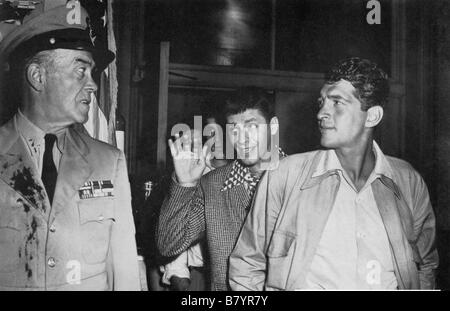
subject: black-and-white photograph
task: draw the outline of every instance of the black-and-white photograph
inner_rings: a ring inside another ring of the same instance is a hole
[[[270,294],[214,296],[210,292],[450,290],[450,23],[450,0],[38,0],[32,1],[0,0],[0,291],[136,291],[191,292],[174,300],[174,306],[220,308],[231,305],[241,307],[270,305]]]

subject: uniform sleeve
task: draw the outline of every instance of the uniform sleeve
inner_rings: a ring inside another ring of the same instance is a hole
[[[201,238],[202,234],[205,230],[204,201],[204,196],[202,188],[201,179],[197,186],[193,187],[184,187],[180,185],[172,178],[169,192],[161,208],[158,225],[157,240],[158,248],[162,255],[168,257],[177,256],[189,248],[193,244]]]
[[[110,264],[110,271],[109,275],[113,277],[113,284],[112,289],[116,291],[136,291],[140,290],[140,283],[135,234],[135,227],[132,212],[130,186],[127,172],[126,161],[123,153],[121,150],[118,162],[116,172],[114,188],[115,188],[115,221],[112,228],[109,256],[108,261]]]
[[[418,270],[421,289],[435,289],[435,270],[438,268],[439,260],[435,242],[436,236],[436,229],[435,216],[431,205],[427,188],[425,183],[420,175],[414,188],[415,200],[415,206],[413,211],[414,225],[414,230],[417,234],[416,247],[421,261],[418,264]]]
[[[276,186],[279,184],[271,174],[265,174],[259,184],[251,209],[241,232],[237,243],[230,257],[229,279],[232,290],[243,291],[243,290],[262,291],[266,280],[266,253],[282,203],[280,189]]]

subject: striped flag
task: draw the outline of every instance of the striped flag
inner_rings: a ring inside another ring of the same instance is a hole
[[[96,96],[92,93],[91,103],[89,113],[89,117],[88,121],[84,125],[89,134],[93,137],[107,143],[115,144],[110,141],[109,126],[108,118],[106,117],[108,109],[110,102],[107,95],[109,93],[105,89],[105,83],[100,83],[98,95]],[[106,75],[102,72],[101,82],[107,79]],[[99,96],[99,100],[97,100],[97,96]]]
[[[101,75],[99,85],[99,89],[96,95],[91,102],[91,108],[89,112],[89,120],[84,126],[90,135],[95,138],[110,144],[116,146],[115,127],[115,117],[117,105],[117,75],[116,62],[115,59]],[[113,0],[102,0],[92,1],[85,0],[80,2],[87,10],[91,18],[91,26],[95,34],[94,40],[95,44],[103,44],[116,54],[116,45],[113,27]]]

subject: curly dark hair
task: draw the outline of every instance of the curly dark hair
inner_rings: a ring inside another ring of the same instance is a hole
[[[361,109],[365,111],[374,106],[380,106],[384,107],[388,101],[389,89],[388,76],[377,64],[366,59],[362,59],[357,57],[353,57],[341,61],[334,65],[330,71],[326,75],[326,83],[331,84],[335,83],[342,79],[350,82],[355,88],[357,93],[357,97],[361,102]]]
[[[231,115],[239,114],[249,109],[258,109],[262,114],[268,123],[275,116],[274,109],[274,104],[272,96],[263,89],[261,88],[250,86],[252,87],[243,87],[236,90],[226,99],[224,109],[223,107],[223,112],[226,118]]]

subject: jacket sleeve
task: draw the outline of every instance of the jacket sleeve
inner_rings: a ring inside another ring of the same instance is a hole
[[[262,178],[260,182],[248,216],[247,217],[236,245],[230,257],[229,280],[232,290],[243,291],[243,290],[262,291],[266,280],[266,253],[282,203],[282,198],[280,184],[278,180],[268,172]]]
[[[157,240],[158,248],[162,255],[168,257],[177,256],[189,248],[192,244],[200,239],[205,230],[204,201],[204,196],[201,179],[197,186],[193,187],[185,187],[181,186],[172,178],[169,192],[162,205],[159,217],[158,225]]]
[[[115,221],[112,227],[110,247],[108,257],[109,268],[108,275],[113,278],[112,289],[116,291],[121,290],[132,291],[136,291],[140,290],[140,283],[136,243],[135,236],[135,227],[132,213],[130,187],[127,171],[126,162],[123,152],[121,150],[116,169],[115,184]]]
[[[439,260],[435,242],[436,234],[435,216],[431,205],[427,188],[422,178],[419,175],[414,188],[415,204],[413,211],[414,227],[414,231],[417,237],[416,242],[416,251],[418,252],[419,256],[418,270],[421,289],[435,289],[435,271],[439,264]]]

